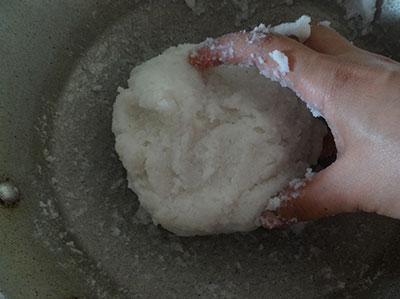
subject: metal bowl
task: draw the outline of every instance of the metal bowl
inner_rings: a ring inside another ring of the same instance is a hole
[[[334,1],[306,0],[282,1],[182,1],[88,0],[84,1],[2,0],[0,7],[0,181],[13,190],[17,186],[19,202],[13,204],[14,198],[8,197],[9,204],[0,206],[0,292],[7,298],[301,298],[398,298],[400,293],[399,221],[368,214],[342,215],[274,231],[259,230],[249,233],[205,237],[181,238],[145,222],[136,212],[138,204],[134,194],[127,187],[124,170],[113,149],[114,142],[110,127],[112,107],[118,85],[124,86],[130,71],[137,64],[156,55],[169,46],[187,42],[197,42],[229,32],[252,27],[261,22],[274,24],[295,19],[306,12],[316,21],[329,20],[334,28],[363,48],[398,59],[400,51],[400,6],[397,0],[377,1],[378,8],[370,30],[363,30],[363,22],[355,15],[349,20],[344,9]]]

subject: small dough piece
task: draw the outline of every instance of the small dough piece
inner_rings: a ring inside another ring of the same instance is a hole
[[[288,58],[285,54],[277,50],[275,50],[271,52],[270,51],[269,55],[278,65],[278,71],[283,75],[284,75],[289,72],[290,72]]]
[[[294,22],[288,23],[283,23],[275,26],[270,29],[270,32],[289,36],[292,35],[296,36],[299,40],[302,43],[307,40],[310,36],[311,32],[311,27],[310,25],[311,19],[308,15],[303,15],[298,19]]]
[[[255,68],[244,68],[236,66],[222,66],[200,71],[187,62],[188,51],[196,45],[187,44],[167,49],[164,53],[134,68],[129,79],[127,89],[120,88],[114,107],[113,122],[113,131],[116,137],[116,149],[124,166],[127,170],[129,186],[136,193],[143,208],[150,213],[155,224],[160,224],[168,230],[182,236],[249,231],[257,228],[257,217],[268,204],[269,200],[293,179],[304,174],[307,167],[317,162],[326,128],[321,121],[314,118],[304,104],[291,91],[260,75]]]

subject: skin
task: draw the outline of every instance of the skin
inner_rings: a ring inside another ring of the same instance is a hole
[[[318,25],[312,27],[310,38],[303,44],[286,36],[271,34],[258,39],[252,43],[247,42],[252,34],[244,32],[229,34],[202,44],[191,52],[188,58],[190,63],[200,69],[225,64],[239,64],[243,63],[256,66],[260,70],[270,74],[279,67],[268,54],[275,49],[283,52],[289,59],[290,72],[276,79],[280,80],[299,95],[303,100],[320,111],[331,129],[337,149],[337,160],[327,168],[318,173],[301,188],[298,197],[287,200],[275,211],[264,211],[261,216],[261,223],[268,228],[278,227],[289,223],[294,219],[301,221],[307,221],[341,213],[348,213],[361,211],[379,214],[400,219],[400,63],[385,57],[368,52],[354,46],[333,30]],[[233,55],[226,55],[226,47],[232,47]],[[259,56],[266,63],[259,63]],[[290,189],[285,192],[290,195]]]

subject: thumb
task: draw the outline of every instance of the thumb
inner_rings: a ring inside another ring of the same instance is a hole
[[[346,187],[349,183],[350,173],[346,171],[345,163],[340,159],[330,166],[310,178],[290,184],[289,188],[277,197],[271,200],[276,201],[280,201],[281,206],[274,210],[267,210],[263,212],[260,217],[261,224],[266,228],[273,228],[283,226],[290,223],[300,221],[307,221],[341,213],[358,211],[358,202],[349,191],[352,189]]]

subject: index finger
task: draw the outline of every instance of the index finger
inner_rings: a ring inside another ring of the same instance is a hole
[[[261,74],[273,80],[278,81],[284,86],[287,86],[296,92],[300,98],[306,102],[313,109],[316,116],[326,115],[325,106],[326,94],[323,88],[324,84],[324,80],[329,80],[329,75],[326,71],[327,67],[324,67],[324,56],[315,51],[292,39],[282,35],[270,33],[262,34],[254,37],[254,31],[250,32],[243,32],[228,34],[217,39],[208,39],[190,52],[188,59],[191,64],[200,68],[205,68],[222,64],[236,64],[248,66],[255,66],[259,69]]]

